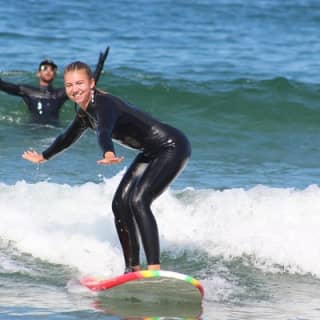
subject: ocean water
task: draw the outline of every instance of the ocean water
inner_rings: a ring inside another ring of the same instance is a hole
[[[11,3],[0,0],[0,77],[11,82],[37,85],[36,70],[40,60],[51,57],[59,66],[55,87],[63,87],[63,67],[73,60],[82,60],[94,67],[99,53],[107,46],[111,47],[98,87],[121,97],[158,118],[179,128],[190,138],[193,153],[187,167],[164,194],[154,202],[153,209],[159,226],[162,268],[189,274],[201,280],[206,290],[201,314],[191,319],[272,319],[301,320],[318,319],[320,314],[320,188],[319,184],[320,134],[320,68],[319,55],[320,3],[314,0],[284,1],[265,0],[123,1],[119,2],[59,0],[54,2],[26,0]],[[21,159],[23,151],[32,148],[42,152],[65,127],[74,116],[74,105],[68,101],[62,110],[60,124],[56,126],[42,126],[30,122],[27,109],[20,98],[0,92],[0,319],[47,319],[52,320],[95,319],[189,319],[183,307],[158,304],[152,306],[129,301],[114,311],[115,305],[82,291],[72,284],[82,274],[116,275],[123,271],[122,254],[114,228],[111,201],[119,181],[136,154],[117,145],[117,153],[126,158],[121,165],[102,167],[95,163],[102,156],[93,133],[89,132],[67,151],[39,167]]]

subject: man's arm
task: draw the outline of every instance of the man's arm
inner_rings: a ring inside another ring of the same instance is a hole
[[[93,74],[94,80],[95,78],[95,83],[97,84],[100,77],[101,72],[104,66],[105,61],[108,55],[110,48],[108,45],[104,53],[100,52],[98,63],[97,62],[96,68]]]
[[[18,85],[4,81],[0,78],[0,90],[1,90],[9,94],[13,95],[22,96],[23,94],[22,90],[20,85]]]

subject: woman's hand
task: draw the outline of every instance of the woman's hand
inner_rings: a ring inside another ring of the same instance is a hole
[[[22,155],[22,156],[24,159],[34,163],[41,163],[46,161],[42,154],[40,154],[35,151],[25,151]]]
[[[123,161],[124,157],[116,157],[116,156],[113,152],[109,151],[104,154],[104,158],[100,160],[97,161],[97,163],[102,165],[117,164]]]

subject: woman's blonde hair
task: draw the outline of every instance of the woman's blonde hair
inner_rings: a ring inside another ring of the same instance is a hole
[[[93,74],[90,68],[86,63],[79,61],[75,61],[66,66],[64,70],[64,75],[69,72],[72,71],[80,70],[84,70],[89,78],[91,79],[93,78]]]

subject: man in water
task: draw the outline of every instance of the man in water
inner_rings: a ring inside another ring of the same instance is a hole
[[[44,124],[57,124],[59,121],[59,114],[62,106],[68,98],[65,92],[65,88],[53,88],[53,82],[56,76],[57,66],[52,60],[42,60],[39,65],[37,75],[39,79],[39,87],[35,87],[27,85],[23,85],[15,84],[4,81],[0,78],[0,90],[12,95],[20,96],[26,104],[30,113],[33,122]],[[104,53],[100,53],[99,59],[94,73],[95,81],[97,82],[104,65],[105,60],[109,50],[108,46]]]

